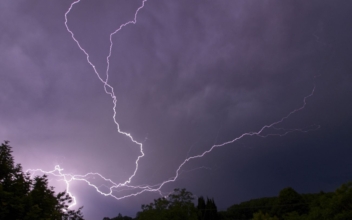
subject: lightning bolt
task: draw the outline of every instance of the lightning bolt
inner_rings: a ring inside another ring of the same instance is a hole
[[[307,104],[306,100],[314,94],[315,90],[315,84],[310,94],[303,98],[303,103],[300,107],[295,109],[277,121],[267,125],[265,125],[256,131],[244,133],[237,137],[224,143],[212,145],[209,149],[200,154],[192,156],[187,156],[181,164],[177,168],[174,176],[160,183],[153,185],[143,185],[135,186],[131,185],[131,181],[138,171],[139,163],[140,159],[144,157],[143,144],[134,139],[132,135],[129,133],[122,131],[119,124],[116,119],[116,106],[117,100],[114,93],[114,89],[108,82],[109,76],[110,58],[112,53],[113,43],[112,37],[126,26],[132,24],[136,24],[138,14],[144,7],[147,0],[143,0],[141,5],[135,12],[134,19],[119,26],[120,27],[110,34],[110,44],[108,56],[106,58],[107,65],[105,75],[105,79],[100,75],[95,66],[91,61],[88,52],[81,46],[80,42],[76,39],[74,34],[70,29],[68,25],[68,15],[74,6],[82,0],[75,0],[70,6],[64,15],[65,19],[65,27],[81,51],[85,54],[88,64],[93,68],[94,72],[98,78],[104,85],[105,92],[112,98],[113,106],[113,120],[116,125],[118,133],[127,137],[140,148],[140,153],[135,162],[135,169],[128,179],[121,183],[117,183],[105,177],[99,173],[90,172],[83,175],[65,173],[63,169],[58,165],[55,166],[54,170],[48,171],[40,169],[32,169],[26,170],[34,173],[39,172],[52,175],[58,177],[65,182],[67,192],[73,199],[73,203],[68,207],[71,207],[77,204],[77,200],[70,191],[70,183],[74,181],[80,181],[84,182],[95,189],[99,193],[104,196],[110,196],[118,200],[139,195],[145,192],[157,192],[162,195],[161,188],[166,184],[176,181],[181,174],[182,173],[181,168],[188,162],[202,157],[210,153],[217,148],[223,147],[233,143],[247,136],[256,136],[264,138],[270,136],[283,136],[293,132],[307,132],[313,130],[319,129],[319,125],[313,125],[307,129],[291,129],[277,128],[276,126],[296,113],[304,109]],[[112,193],[120,191],[135,191],[123,196],[117,196]],[[97,185],[93,183],[92,178],[102,180],[104,184]],[[270,129],[282,132],[265,134],[263,132]],[[103,188],[108,189],[108,192],[104,192],[100,189]]]
[[[94,71],[98,78],[104,85],[104,89],[107,94],[110,95],[113,101],[113,120],[116,125],[118,133],[122,134],[128,137],[131,141],[139,146],[141,155],[137,157],[136,163],[136,167],[132,175],[126,180],[124,184],[130,183],[132,179],[135,175],[138,169],[138,163],[140,159],[144,156],[143,147],[142,143],[135,140],[130,133],[125,132],[120,129],[120,126],[116,119],[116,106],[117,100],[112,86],[108,84],[109,73],[110,61],[110,56],[111,58],[113,44],[112,37],[124,27],[130,24],[136,24],[137,20],[137,16],[139,12],[144,6],[147,0],[143,0],[141,5],[136,11],[134,15],[134,19],[123,24],[120,27],[110,34],[110,42],[109,53],[106,59],[107,61],[106,76],[106,80],[103,80],[97,70],[94,64],[90,61],[90,57],[86,50],[81,46],[79,42],[75,37],[73,32],[69,29],[68,24],[68,19],[67,17],[70,12],[75,4],[77,4],[82,0],[77,0],[71,4],[68,10],[65,14],[65,26],[67,30],[71,35],[72,38],[76,43],[79,48],[86,56],[87,61]]]

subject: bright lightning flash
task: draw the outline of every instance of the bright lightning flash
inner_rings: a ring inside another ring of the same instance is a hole
[[[157,192],[161,194],[161,188],[166,184],[176,181],[180,174],[182,173],[181,168],[188,162],[195,159],[200,158],[211,152],[215,149],[235,142],[247,136],[257,136],[261,137],[276,136],[283,136],[292,132],[307,132],[311,130],[315,130],[319,128],[319,126],[314,125],[309,129],[287,129],[275,127],[295,113],[304,109],[306,105],[306,100],[314,94],[315,86],[312,91],[308,96],[304,97],[302,106],[290,112],[279,120],[270,124],[264,126],[257,131],[249,132],[243,134],[229,141],[219,144],[212,145],[209,149],[200,154],[188,157],[179,165],[175,172],[174,176],[158,184],[153,185],[131,186],[131,181],[138,171],[139,161],[144,155],[142,143],[136,141],[130,133],[125,132],[120,129],[120,126],[116,119],[116,106],[117,100],[112,86],[108,83],[109,75],[110,59],[112,52],[113,44],[112,37],[124,27],[130,24],[136,24],[139,11],[144,7],[147,0],[143,0],[141,6],[136,11],[134,15],[134,19],[119,26],[120,27],[110,34],[110,44],[108,56],[106,58],[107,63],[106,72],[106,79],[104,80],[94,65],[90,60],[90,56],[75,37],[74,33],[69,29],[67,16],[71,11],[74,5],[78,4],[82,0],[75,0],[70,6],[65,15],[65,25],[67,30],[81,51],[86,55],[86,59],[88,63],[93,69],[98,78],[104,85],[104,89],[107,94],[111,96],[113,103],[113,120],[116,125],[118,133],[126,136],[139,147],[140,153],[135,162],[136,166],[134,171],[128,179],[121,183],[116,183],[110,179],[106,178],[99,173],[95,173],[91,172],[84,175],[80,175],[64,173],[62,168],[58,165],[55,166],[54,170],[49,171],[45,171],[41,169],[32,169],[26,170],[32,172],[39,172],[52,175],[60,178],[65,182],[67,193],[73,198],[73,202],[70,207],[74,206],[77,202],[77,201],[70,191],[70,183],[74,181],[81,181],[85,182],[103,196],[110,196],[118,200],[129,197],[136,196],[145,192]],[[122,196],[117,196],[113,194],[114,192],[132,190],[135,192]],[[104,185],[97,185],[93,183],[92,178],[98,178],[104,181]],[[267,129],[282,131],[277,133],[263,134]],[[103,186],[108,189],[108,192],[103,192],[102,187]]]

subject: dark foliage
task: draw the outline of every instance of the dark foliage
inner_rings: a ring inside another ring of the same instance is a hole
[[[173,193],[166,197],[155,199],[153,203],[142,205],[142,211],[137,213],[137,220],[234,220],[247,219],[260,220],[264,219],[269,220],[302,220],[319,220],[323,219],[336,220],[343,220],[352,219],[352,181],[341,186],[334,192],[326,193],[322,192],[314,194],[300,194],[290,187],[282,189],[277,197],[255,199],[231,206],[225,211],[218,212],[217,207],[213,199],[199,197],[197,207],[193,203],[193,194],[183,189],[175,189]],[[45,175],[36,177],[32,179],[29,173],[24,173],[20,164],[15,164],[11,148],[9,142],[5,141],[0,147],[0,219],[19,219],[23,220],[40,219],[67,220],[80,220],[84,218],[81,212],[82,207],[77,210],[71,210],[68,208],[72,200],[66,192],[62,192],[55,195],[53,187],[48,187],[48,180]],[[109,218],[105,217],[104,220],[131,220],[133,218],[119,214],[114,218]]]
[[[352,181],[341,186],[334,192],[325,193],[323,192],[312,194],[300,194],[290,187],[282,189],[277,197],[259,198],[233,205],[226,210],[218,212],[214,200],[209,198],[199,197],[197,207],[194,206],[192,193],[188,192],[184,189],[181,190],[177,189],[167,198],[162,197],[147,205],[142,205],[142,211],[138,213],[135,219],[140,220],[164,220],[182,219],[186,220],[190,219],[207,220],[347,220],[352,219]],[[133,218],[120,215],[114,219],[124,219],[129,220]],[[104,220],[113,220],[108,218],[104,218]]]
[[[154,200],[154,202],[146,205],[142,205],[142,211],[137,214],[137,219],[140,220],[151,220],[149,219],[158,220],[197,220],[198,215],[198,211],[193,203],[193,195],[189,192],[184,189],[175,189],[173,193],[166,198],[165,197],[159,198]]]
[[[308,204],[300,194],[290,187],[281,190],[274,206],[271,212],[277,216],[282,217],[287,214],[292,212],[296,212],[300,215],[305,214],[308,212]]]
[[[239,220],[246,219],[261,220],[259,219],[275,220],[279,219],[286,220],[320,220],[324,219],[329,220],[345,220],[352,219],[352,182],[344,184],[334,192],[326,193],[322,192],[314,194],[300,194],[291,188],[286,188],[281,190],[278,197],[264,198],[256,199],[234,205],[228,208],[227,211],[218,212],[219,219],[228,220]]]
[[[253,217],[253,213],[260,212],[258,211],[262,211],[265,213],[271,213],[271,211],[274,206],[277,202],[277,198],[275,197],[267,197],[269,198],[265,198],[255,199],[237,204],[234,205],[228,208],[226,212],[220,212],[219,214],[221,215],[221,219],[250,219]]]
[[[209,199],[208,197],[206,202],[202,196],[198,198],[198,202],[197,209],[199,210],[198,219],[201,220],[218,220],[217,207],[213,199]]]
[[[72,200],[68,194],[64,192],[58,193],[56,196],[53,187],[48,187],[48,180],[46,176],[38,176],[31,180],[29,173],[24,173],[20,164],[15,165],[11,148],[8,141],[5,141],[0,147],[0,219],[16,219],[29,220],[38,219],[69,220],[79,220],[84,219],[80,207],[77,211],[68,209],[68,204],[72,202]]]

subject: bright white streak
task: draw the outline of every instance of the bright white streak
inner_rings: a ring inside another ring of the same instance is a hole
[[[71,181],[84,181],[90,186],[96,189],[97,192],[105,196],[110,196],[118,200],[133,196],[136,196],[145,192],[158,192],[161,194],[160,190],[165,184],[176,181],[180,174],[180,170],[187,162],[204,156],[216,148],[222,147],[235,142],[247,136],[253,136],[266,137],[274,135],[282,136],[295,131],[306,132],[310,130],[296,129],[287,129],[275,128],[274,126],[282,122],[293,114],[305,108],[306,104],[306,99],[312,96],[315,90],[315,85],[312,91],[308,96],[304,97],[302,106],[290,112],[279,120],[270,124],[264,126],[257,131],[244,133],[241,135],[229,141],[219,144],[212,145],[209,149],[200,154],[194,156],[188,157],[180,164],[175,173],[175,176],[158,184],[152,185],[135,186],[129,185],[132,179],[136,174],[138,170],[138,162],[144,155],[142,143],[136,141],[130,133],[125,132],[120,129],[120,126],[116,119],[116,104],[117,102],[113,87],[108,84],[109,75],[110,59],[112,52],[113,44],[112,37],[128,24],[136,24],[139,11],[143,8],[147,0],[143,0],[141,6],[136,11],[134,15],[134,19],[119,26],[120,27],[110,34],[110,43],[109,52],[107,58],[106,79],[103,80],[95,66],[90,60],[89,54],[86,51],[75,37],[73,32],[69,29],[67,16],[71,11],[74,5],[79,3],[82,0],[75,0],[70,6],[65,15],[65,25],[68,32],[70,33],[72,38],[76,43],[79,48],[86,56],[87,62],[93,69],[98,78],[104,85],[104,89],[107,94],[110,95],[113,101],[113,120],[116,125],[118,133],[122,134],[128,137],[131,141],[139,146],[141,155],[137,157],[137,160],[135,161],[136,167],[132,175],[123,183],[116,183],[100,174],[91,172],[84,175],[78,175],[62,173],[63,169],[57,165],[53,171],[45,171],[41,169],[31,169],[27,171],[36,172],[38,171],[46,174],[50,174],[58,177],[62,177],[66,184],[66,190],[73,199],[74,203],[69,206],[71,207],[76,204],[76,198],[70,193],[69,188]],[[109,188],[109,193],[104,193],[98,187],[86,179],[90,176],[97,176],[112,185],[111,187],[103,186]],[[140,190],[135,193],[128,194],[124,196],[116,197],[113,193],[117,188],[122,188],[121,191],[129,189]],[[286,131],[282,134],[276,133],[263,135],[264,130],[270,128]]]
[[[125,132],[120,129],[120,126],[116,119],[116,104],[117,102],[113,87],[108,84],[108,79],[109,73],[108,75],[110,64],[109,59],[110,59],[112,52],[113,43],[112,39],[113,35],[120,31],[124,27],[130,24],[136,24],[138,12],[143,8],[147,0],[143,0],[141,5],[136,11],[134,15],[134,20],[123,23],[120,27],[110,34],[110,42],[109,53],[107,59],[106,80],[103,80],[100,75],[96,69],[95,65],[90,61],[90,57],[86,50],[81,46],[79,42],[75,37],[73,32],[69,29],[67,16],[70,12],[75,4],[79,3],[82,0],[77,0],[71,4],[68,10],[65,14],[65,25],[67,30],[71,35],[72,38],[76,43],[79,48],[86,56],[87,61],[92,67],[99,80],[104,83],[104,89],[106,93],[110,95],[113,100],[113,120],[117,127],[117,131],[122,134],[128,137],[131,141],[139,146],[141,155],[137,157],[136,163],[136,167],[132,175],[121,185],[125,185],[131,182],[132,179],[135,175],[138,169],[138,161],[144,156],[143,147],[142,143],[138,142],[134,139],[130,133]],[[110,92],[106,89],[110,89]]]

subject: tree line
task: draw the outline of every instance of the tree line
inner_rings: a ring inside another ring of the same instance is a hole
[[[218,211],[214,198],[198,197],[195,205],[195,196],[190,192],[185,189],[175,189],[171,194],[166,197],[161,197],[148,204],[141,205],[141,211],[137,212],[135,218],[124,216],[119,213],[117,217],[111,218],[106,217],[102,220],[299,220],[347,220],[352,219],[352,181],[342,185],[333,192],[322,192],[311,194],[300,194],[290,187],[285,188],[280,191],[278,196],[255,199],[230,206],[226,211]],[[60,192],[55,195],[54,188],[48,185],[48,178],[44,175],[31,178],[30,173],[25,173],[22,169],[21,164],[15,164],[11,147],[8,141],[6,141],[0,145],[0,219],[19,219],[23,220],[42,219],[65,220],[83,220],[82,207],[76,210],[69,209],[69,204],[72,203],[72,198],[65,192]]]
[[[29,220],[42,219],[65,220],[80,220],[84,218],[80,208],[77,210],[73,210],[69,209],[69,204],[72,203],[72,198],[65,192],[61,192],[55,195],[54,188],[48,186],[48,179],[46,175],[33,177],[32,179],[30,174],[23,171],[21,164],[15,164],[12,154],[12,149],[8,141],[6,141],[0,145],[0,219],[7,220]]]
[[[209,199],[205,200],[203,197],[199,197],[196,206],[193,202],[193,195],[184,189],[180,190],[176,189],[169,199],[163,198],[155,199],[154,202],[148,205],[142,205],[142,211],[138,212],[135,218],[120,215],[112,219],[104,218],[104,220],[200,220],[352,220],[352,182],[342,184],[342,185],[333,192],[322,192],[311,194],[300,194],[290,187],[285,188],[280,191],[278,196],[255,199],[230,206],[226,211],[218,211],[214,199]]]

